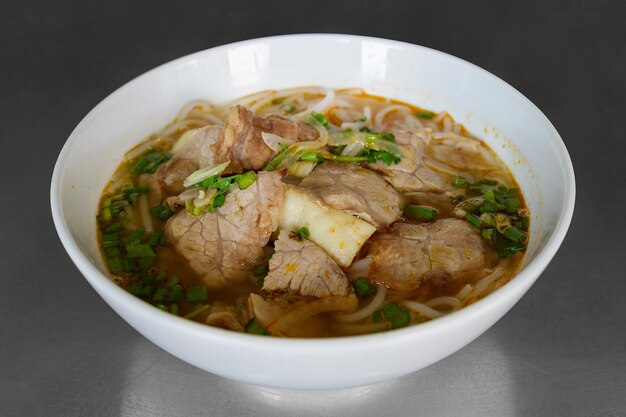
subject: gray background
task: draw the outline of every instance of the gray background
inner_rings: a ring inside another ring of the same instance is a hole
[[[255,2],[226,1],[177,3],[172,1],[24,2],[3,1],[0,6],[0,211],[0,416],[81,416],[286,415],[571,416],[626,416],[626,246],[624,169],[626,96],[625,2],[488,2],[384,2],[386,7],[362,1]],[[560,251],[537,283],[509,314],[469,346],[433,366],[394,381],[365,388],[328,392],[293,392],[249,386],[210,375],[172,357],[140,336],[103,303],[74,267],[56,236],[49,209],[49,183],[55,159],[71,130],[89,110],[114,89],[152,67],[188,53],[229,42],[266,35],[315,31],[366,34],[411,42],[439,49],[476,63],[512,84],[541,108],[559,130],[571,154],[577,175],[578,199],[572,227]]]

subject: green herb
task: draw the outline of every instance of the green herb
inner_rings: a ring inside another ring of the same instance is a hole
[[[254,171],[248,171],[237,178],[237,181],[239,188],[243,190],[247,188],[251,185],[256,181],[256,175]]]
[[[486,228],[481,231],[482,238],[486,241],[491,244],[495,243],[496,232],[494,229],[490,228]]]
[[[257,277],[266,275],[267,271],[267,265],[265,264],[258,264],[253,267],[253,272],[254,276],[258,276]]]
[[[324,159],[320,154],[319,152],[315,152],[309,151],[310,152],[305,152],[300,156],[299,160],[304,161],[309,161],[320,162],[324,160]]]
[[[246,333],[260,335],[272,335],[254,318],[253,318],[246,324],[245,329]]]
[[[345,149],[347,145],[340,145],[333,149],[332,152],[335,155],[341,155],[341,154]]]
[[[301,227],[298,231],[298,235],[302,238],[308,239],[310,235],[309,229],[305,227]]]
[[[395,302],[389,302],[383,307],[382,311],[385,319],[389,321],[394,329],[408,326],[411,320],[410,315],[408,311],[402,308]]]
[[[453,187],[458,188],[464,188],[468,186],[469,184],[468,179],[462,176],[454,176],[451,181]]]
[[[504,230],[502,234],[508,238],[509,239],[515,242],[522,243],[526,242],[527,238],[527,237],[526,233],[514,226],[510,226],[505,229]]]
[[[131,173],[138,175],[145,173],[154,173],[161,164],[169,160],[171,157],[170,153],[161,152],[154,150],[149,150],[141,155],[131,169]]]
[[[416,114],[417,117],[424,119],[431,119],[434,117],[434,113],[433,113],[429,111],[421,110],[423,111],[418,111]]]
[[[379,322],[382,317],[383,312],[382,309],[375,310],[372,316],[372,321],[375,323]]]
[[[328,130],[330,130],[330,126],[328,121],[325,116],[321,114],[316,112],[312,112],[311,115],[314,118],[320,123]]]
[[[137,241],[133,241],[125,245],[128,258],[138,258],[151,257],[155,257],[156,255],[152,248],[149,244],[142,244]]]
[[[198,315],[211,307],[210,306],[209,304],[205,304],[198,307],[183,317],[185,318],[190,319]]]
[[[504,258],[523,251],[527,248],[523,243],[514,242],[501,234],[498,234],[496,238],[495,248],[500,258]]]
[[[285,99],[285,97],[279,97],[272,99],[271,104],[274,105],[279,105],[283,103]]]
[[[465,217],[468,222],[475,226],[475,227],[480,228],[482,227],[482,223],[478,217],[470,213],[467,213]]]
[[[188,302],[193,303],[207,301],[208,297],[207,287],[203,285],[195,285],[197,286],[192,286],[187,289],[186,294],[186,298]]]
[[[438,211],[437,209],[425,206],[421,206],[410,204],[405,207],[404,214],[409,217],[420,220],[430,221],[435,219],[438,215]]]
[[[168,301],[172,303],[177,303],[181,300],[182,300],[184,294],[184,290],[182,286],[178,285],[177,285],[172,288],[169,296]]]
[[[151,208],[150,207],[149,211],[151,215],[161,220],[165,220],[172,216],[174,213],[166,203],[163,203],[159,205]]]
[[[256,282],[256,283],[259,287],[263,287],[264,283],[264,281],[265,277],[263,275],[262,277],[258,278]]]
[[[391,133],[381,133],[380,136],[381,139],[386,140],[391,142],[395,142],[395,135],[394,135]]]
[[[362,157],[367,157],[367,163],[374,163],[377,161],[381,161],[388,165],[396,164],[400,162],[401,158],[398,156],[386,151],[380,151],[366,148],[361,150],[357,156]]]
[[[376,294],[377,292],[376,288],[371,284],[364,278],[361,277],[356,279],[353,283],[353,287],[358,298],[365,298]]]

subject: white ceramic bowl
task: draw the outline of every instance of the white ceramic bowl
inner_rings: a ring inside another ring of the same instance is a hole
[[[557,251],[571,222],[575,198],[575,183],[572,165],[566,149],[556,130],[538,108],[508,84],[478,67],[450,55],[427,48],[394,41],[346,35],[293,35],[251,40],[210,49],[169,62],[129,82],[98,104],[79,124],[68,139],[56,163],[51,186],[51,206],[56,229],[70,257],[95,290],[126,321],[155,344],[183,360],[215,374],[259,385],[301,389],[327,389],[370,384],[400,376],[434,363],[470,343],[503,316],[533,284]],[[434,321],[389,332],[363,336],[326,339],[286,339],[249,335],[213,328],[167,314],[122,290],[108,279],[97,247],[95,217],[100,193],[128,149],[173,119],[181,106],[194,98],[204,98],[218,103],[262,90],[313,85],[332,87],[362,87],[371,93],[397,99],[438,111],[447,110],[470,131],[487,142],[510,168],[524,193],[532,214],[530,242],[522,269],[512,281],[477,303]]]

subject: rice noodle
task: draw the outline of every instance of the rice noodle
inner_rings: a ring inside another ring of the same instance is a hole
[[[459,292],[455,297],[456,298],[460,300],[464,300],[467,299],[470,294],[473,290],[473,286],[470,284],[466,284]]]
[[[403,300],[398,303],[430,319],[434,319],[442,316],[444,313],[438,311],[424,304],[413,301],[407,300]]]
[[[301,117],[309,114],[313,112],[319,113],[321,114],[325,112],[329,107],[332,103],[335,97],[334,90],[330,89],[325,89],[323,92],[325,95],[321,100],[314,105],[301,112],[297,114],[296,113],[296,117]]]
[[[451,132],[452,128],[452,122],[450,118],[451,117],[447,117],[443,119],[443,128],[444,132]]]
[[[141,194],[138,200],[138,207],[142,222],[146,233],[153,233],[154,230],[151,216],[149,212],[147,197],[145,194]]]
[[[124,222],[124,228],[129,231],[134,231],[137,227],[135,223],[135,218],[134,207],[130,205],[128,205],[124,207],[124,211],[126,216],[127,222]]]
[[[449,296],[442,296],[431,299],[424,304],[427,306],[433,308],[444,306],[448,307],[450,311],[454,311],[460,309],[462,305],[461,301],[455,297]]]
[[[184,191],[179,195],[179,198],[184,202],[194,199],[198,197],[199,190],[197,189],[192,188]]]
[[[276,94],[272,94],[259,100],[255,103],[249,107],[249,109],[253,114],[257,114],[259,110],[268,104],[273,100],[275,99]]]
[[[343,322],[353,322],[358,321],[364,319],[373,314],[376,310],[380,308],[384,301],[387,293],[387,288],[383,286],[378,286],[378,290],[376,295],[373,299],[367,306],[362,309],[350,314],[338,316],[336,316],[336,320]]]
[[[442,121],[444,117],[448,116],[448,112],[446,111],[444,111],[440,113],[434,118],[431,120],[436,124],[437,124]]]
[[[239,105],[246,107],[251,107],[249,106],[259,100],[268,96],[274,96],[276,93],[276,91],[261,91],[263,92],[256,93],[235,101],[231,103],[229,107]]]
[[[196,99],[198,100],[193,100],[184,105],[180,110],[177,116],[177,120],[182,120],[188,117],[189,113],[197,107],[199,107],[204,110],[206,108],[209,112],[212,108],[211,104],[207,101],[202,99]]]
[[[505,271],[503,267],[499,266],[490,274],[484,277],[477,282],[475,286],[474,291],[470,294],[472,298],[474,297],[478,297],[482,296],[491,285],[497,280],[503,276]]]
[[[193,109],[189,112],[189,117],[191,118],[200,119],[204,119],[208,121],[213,124],[220,125],[224,124],[222,120],[216,116],[210,113]]]
[[[386,107],[379,111],[374,118],[374,125],[377,131],[382,131],[384,128],[383,121],[386,116],[390,113],[395,111],[412,113],[411,112],[410,108],[404,105],[398,104],[393,104]]]
[[[273,152],[278,152],[282,150],[280,144],[288,146],[296,142],[295,140],[282,137],[272,133],[266,132],[262,132],[261,135],[264,142]]]
[[[200,127],[207,125],[207,121],[200,119],[185,119],[172,124],[159,134],[166,137],[171,135],[182,129],[188,128],[191,126],[196,125]]]
[[[349,279],[353,280],[360,277],[366,277],[369,275],[370,267],[372,263],[372,258],[366,257],[353,262],[350,268],[347,272],[347,275]]]

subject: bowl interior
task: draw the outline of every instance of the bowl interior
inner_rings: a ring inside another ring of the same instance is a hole
[[[97,248],[95,215],[101,191],[122,160],[125,152],[174,118],[181,106],[192,99],[202,98],[219,103],[262,90],[315,85],[334,88],[361,87],[370,93],[401,100],[436,111],[446,110],[473,134],[487,142],[510,169],[520,185],[532,214],[529,248],[524,261],[525,268],[534,261],[546,246],[551,246],[535,273],[525,279],[534,281],[557,249],[564,236],[572,214],[574,199],[574,178],[570,160],[559,135],[544,115],[522,95],[498,78],[475,66],[452,56],[426,48],[387,40],[340,35],[300,35],[246,41],[201,52],[170,62],[133,80],[106,98],[85,117],[70,136],[57,162],[52,184],[51,196],[54,219],[63,242],[75,262],[89,263],[102,273],[106,273]],[[88,280],[96,287],[106,280],[105,274],[86,274]]]

